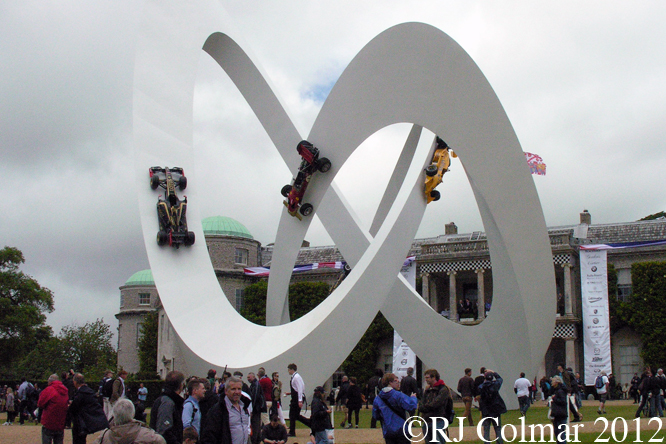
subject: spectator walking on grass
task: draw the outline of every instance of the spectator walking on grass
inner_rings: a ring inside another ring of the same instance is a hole
[[[64,439],[64,432],[69,400],[68,390],[59,379],[58,375],[54,374],[48,378],[48,385],[41,393],[38,402],[38,406],[41,410],[42,436],[42,444],[62,444]]]

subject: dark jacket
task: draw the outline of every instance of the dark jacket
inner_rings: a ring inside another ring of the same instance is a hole
[[[160,396],[155,401],[152,408],[151,413],[150,427],[158,433],[163,436],[167,444],[181,444],[183,440],[183,428],[182,415],[184,399],[178,394],[171,390],[165,389]]]
[[[639,385],[640,394],[645,395],[652,393],[654,397],[659,394],[659,382],[655,376],[647,376],[647,374],[644,374]]]
[[[555,419],[563,418],[568,417],[567,404],[567,391],[563,385],[560,384],[552,389],[552,395],[550,408],[551,410],[551,416]]]
[[[283,441],[286,443],[288,439],[288,433],[286,428],[282,424],[278,424],[275,428],[270,423],[263,426],[261,433],[261,439],[262,443],[265,439],[272,441]]]
[[[499,393],[503,380],[498,373],[493,373],[494,380],[485,380],[483,384],[480,385],[478,389],[480,396],[480,408],[483,417],[497,417],[502,414],[507,412],[506,406]]]
[[[474,379],[469,376],[465,375],[459,380],[457,389],[461,397],[474,397]]]
[[[199,400],[199,406],[201,413],[201,426],[200,430],[204,429],[208,413],[217,402],[219,401],[220,397],[213,392],[213,390],[207,390],[203,399]]]
[[[361,408],[363,404],[362,396],[361,391],[359,386],[355,384],[350,384],[347,394],[347,401],[346,406],[351,410],[356,410]]]
[[[480,396],[479,388],[481,384],[485,383],[485,379],[484,375],[480,375],[475,378],[474,379],[474,396]]]
[[[407,375],[407,376],[403,377],[400,383],[400,391],[410,397],[412,393],[417,393],[418,385],[416,379],[411,376]]]
[[[427,387],[418,405],[420,416],[427,420],[433,417],[443,417],[448,419],[452,405],[452,400],[450,390],[442,380],[438,380],[432,387]]]
[[[231,444],[232,442],[229,420],[229,412],[228,412],[225,399],[226,395],[221,395],[219,400],[209,411],[205,421],[205,428],[202,421],[202,429],[199,442],[201,444]],[[241,401],[244,412],[249,416],[248,408],[251,402],[249,398],[242,396]]]
[[[313,434],[319,432],[329,429],[333,428],[330,420],[330,416],[327,410],[327,406],[319,397],[313,396],[311,407],[310,427]]]
[[[342,382],[339,388],[339,391],[335,402],[339,401],[344,404],[345,404],[348,396],[348,392],[350,384],[349,381],[345,381],[347,382]]]
[[[258,415],[262,412],[266,412],[266,402],[263,393],[263,389],[256,378],[250,385],[248,394],[250,395],[252,402],[252,415]]]
[[[95,391],[87,385],[82,385],[75,393],[72,401],[69,407],[69,412],[72,418],[72,426],[73,434],[78,435],[84,435],[91,434],[109,427],[107,419],[102,406],[97,400]]]

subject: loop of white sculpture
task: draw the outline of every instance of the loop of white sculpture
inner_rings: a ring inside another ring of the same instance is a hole
[[[134,130],[137,186],[145,245],[161,301],[184,347],[190,373],[203,374],[210,366],[257,370],[258,365],[283,371],[289,362],[299,363],[299,371],[310,384],[322,384],[352,350],[379,309],[428,366],[437,368],[452,383],[465,367],[487,367],[513,378],[521,371],[534,374],[548,346],[554,325],[555,283],[550,245],[538,197],[517,139],[496,95],[475,63],[450,37],[430,26],[413,22],[392,27],[368,43],[346,68],[326,100],[307,139],[324,149],[333,166],[327,174],[316,175],[308,190],[308,199],[353,271],[334,293],[308,315],[289,323],[287,293],[292,267],[312,218],[295,219],[283,211],[272,257],[266,327],[249,323],[227,302],[212,268],[201,227],[197,196],[197,172],[192,169],[192,97],[201,47],[217,61],[238,87],[293,172],[300,161],[294,147],[301,137],[264,76],[246,50],[226,13],[215,0],[188,2],[153,0],[146,3],[145,20],[137,47],[134,96]],[[398,273],[425,211],[422,170],[430,153],[415,148],[422,126],[441,136],[456,149],[471,183],[487,235],[493,270],[493,313],[479,325],[468,327],[448,321],[431,309]],[[362,228],[332,179],[359,144],[379,129],[401,121],[415,124],[370,232]],[[154,165],[183,166],[188,174],[188,223],[198,240],[194,246],[175,250],[156,246],[156,194],[148,187],[147,168]],[[512,405],[515,397],[504,397]],[[408,163],[413,151],[415,162]]]

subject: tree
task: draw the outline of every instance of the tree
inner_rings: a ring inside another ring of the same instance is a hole
[[[340,368],[348,375],[357,377],[359,382],[368,380],[373,376],[380,350],[378,346],[380,343],[393,338],[393,328],[380,312],[375,318],[366,331],[353,350],[343,363]]]
[[[663,346],[663,339],[666,335],[666,325],[664,321],[666,317],[666,262],[642,262],[632,264],[632,294],[626,307],[623,307],[623,316],[628,322],[629,326],[635,330],[641,337],[643,344],[641,355],[646,365],[660,367],[666,365],[666,350]]]
[[[359,341],[354,349],[342,364],[341,369],[351,376],[357,377],[359,382],[368,380],[373,374],[379,351],[378,344],[393,337],[393,329],[380,312],[378,313],[366,332]],[[303,282],[290,285],[289,290],[289,303],[291,319],[295,320],[311,311],[329,295],[329,286],[324,283]],[[265,325],[265,313],[267,293],[267,283],[262,281],[246,287],[244,306],[241,313],[245,318],[259,325]]]
[[[301,282],[290,285],[289,290],[289,304],[290,316],[292,321],[298,319],[312,310],[328,296],[330,288],[326,283],[320,282]],[[245,296],[243,309],[241,311],[241,315],[255,324],[265,325],[266,315],[267,283],[263,281],[251,285],[245,288]]]
[[[608,262],[607,269],[608,293],[610,326],[611,336],[624,327],[628,326],[628,318],[626,313],[628,302],[619,300],[617,296],[618,294],[618,276],[617,271],[614,265]]]
[[[0,366],[9,369],[23,356],[33,349],[41,342],[52,336],[52,329],[47,326],[45,313],[54,311],[53,293],[47,288],[41,287],[37,281],[19,270],[20,265],[26,262],[22,252],[15,248],[6,246],[0,253]]]
[[[645,217],[640,219],[642,221],[651,220],[655,220],[660,219],[666,217],[666,212],[662,211]]]
[[[110,326],[100,318],[93,322],[89,322],[80,327],[75,325],[63,327],[58,337],[63,357],[69,364],[69,368],[88,376],[92,380],[103,375],[104,371],[115,368],[117,361],[117,354],[112,344],[113,333]]]
[[[138,348],[139,362],[140,369],[137,375],[138,379],[159,379],[157,372],[157,358],[159,318],[157,310],[145,315],[141,329]]]

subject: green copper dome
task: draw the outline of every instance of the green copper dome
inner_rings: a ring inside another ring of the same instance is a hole
[[[127,280],[125,284],[127,286],[134,285],[151,286],[155,285],[151,269],[146,269],[148,270],[143,270],[135,273]]]
[[[242,237],[244,238],[253,239],[252,235],[244,225],[232,218],[220,216],[215,216],[202,219],[203,230],[205,235],[222,235]]]

